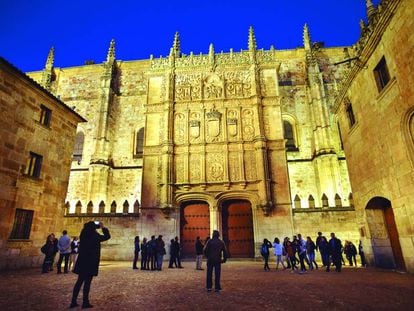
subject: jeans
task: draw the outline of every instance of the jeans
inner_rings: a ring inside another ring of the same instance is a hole
[[[217,262],[207,261],[207,289],[211,289],[212,287],[212,282],[213,270],[214,268],[215,278],[215,288],[216,290],[220,290],[221,288],[220,282],[221,270],[221,262]]]
[[[277,270],[280,262],[282,266],[285,270],[285,266],[283,260],[282,255],[276,255],[276,268]]]
[[[164,255],[162,254],[157,254],[157,268],[158,270],[162,270],[162,266],[163,260]]]
[[[203,255],[196,255],[196,268],[197,270],[201,270],[202,268],[202,259]]]

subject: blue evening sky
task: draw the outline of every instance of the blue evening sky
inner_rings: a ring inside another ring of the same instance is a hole
[[[302,34],[304,23],[308,23],[313,41],[324,41],[326,46],[339,46],[350,45],[356,42],[359,36],[359,19],[366,19],[365,0],[191,0],[145,0],[103,0],[99,1],[83,0],[0,0],[0,55],[25,72],[43,69],[50,46],[55,46],[55,67],[63,67],[83,65],[86,60],[93,60],[99,64],[105,60],[110,41],[113,37],[116,42],[116,58],[120,60],[147,59],[152,54],[156,57],[168,55],[176,30],[180,33],[182,53],[189,54],[191,50],[196,54],[207,53],[209,44],[213,43],[216,52],[234,50],[247,49],[248,30],[251,25],[254,29],[258,48],[269,49],[272,44],[277,49],[288,49],[302,46]]]

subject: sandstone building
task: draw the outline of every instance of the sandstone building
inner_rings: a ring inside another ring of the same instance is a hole
[[[306,24],[303,31],[303,47],[289,50],[258,49],[253,29],[249,28],[246,50],[217,53],[211,43],[208,54],[184,54],[180,47],[180,36],[176,33],[168,56],[134,61],[117,60],[115,56],[115,42],[111,41],[105,63],[66,68],[53,67],[54,51],[50,52],[44,70],[28,74],[89,121],[78,126],[66,202],[65,226],[72,235],[78,233],[83,223],[90,219],[98,219],[108,223],[114,236],[103,249],[103,257],[109,259],[130,259],[133,237],[163,234],[166,241],[177,235],[181,238],[184,255],[192,255],[195,236],[206,237],[214,228],[221,231],[233,257],[252,257],[258,254],[258,246],[264,238],[291,236],[297,232],[314,237],[317,231],[334,232],[343,240],[347,239],[357,243],[361,236],[361,222],[364,215],[355,213],[356,199],[351,187],[341,137],[344,128],[337,123],[344,116],[335,113],[338,94],[357,62],[345,61],[359,56],[361,45],[327,48],[320,42],[313,42]],[[400,1],[383,1],[382,15]],[[368,17],[373,9],[371,1],[367,1]],[[356,85],[353,94],[366,92]],[[367,36],[369,26],[363,27],[362,37]],[[369,249],[371,241],[364,239],[364,245]],[[350,146],[346,156],[353,156]],[[359,197],[358,210],[363,206]]]
[[[348,163],[358,223],[362,239],[367,248],[367,252],[376,265],[414,271],[414,246],[413,242],[414,218],[414,85],[413,71],[414,67],[413,51],[414,47],[414,0],[402,1],[383,1],[376,9],[371,3],[368,7],[368,24],[361,24],[362,36],[356,44],[356,51],[358,58],[354,60],[344,76],[336,101],[336,109],[338,116]]]
[[[63,226],[63,209],[67,188],[71,162],[71,157],[76,133],[77,123],[85,121],[80,115],[73,111],[61,101],[2,58],[0,58],[0,195],[0,269],[35,265],[39,265],[42,259],[40,248],[45,242],[47,235],[52,232],[59,234],[55,230]]]

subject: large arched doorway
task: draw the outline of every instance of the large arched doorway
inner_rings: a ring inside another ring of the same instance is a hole
[[[195,257],[195,245],[196,237],[199,236],[204,241],[210,234],[210,219],[209,206],[206,202],[200,201],[190,201],[182,204],[181,208],[180,227],[181,240],[182,254],[183,257]]]
[[[222,203],[222,231],[223,239],[228,249],[230,256],[234,258],[250,258],[254,257],[254,239],[253,230],[252,211],[250,202],[243,200],[229,200]]]
[[[372,241],[372,246],[374,254],[375,264],[380,267],[387,268],[395,268],[399,270],[405,270],[405,265],[403,257],[397,228],[392,207],[390,201],[382,197],[373,197],[367,204],[366,209],[367,221],[370,229]]]

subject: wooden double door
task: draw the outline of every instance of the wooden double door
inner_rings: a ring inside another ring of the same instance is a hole
[[[252,211],[250,202],[243,200],[231,200],[223,203],[220,216],[221,224],[221,234],[222,238],[226,244],[228,250],[231,257],[236,258],[249,258],[254,257],[254,239],[253,230]],[[191,202],[182,206],[181,211],[181,224],[180,228],[181,238],[182,253],[184,257],[191,257],[195,256],[195,244],[197,235],[204,241],[210,234],[210,215],[208,203],[203,202]]]

